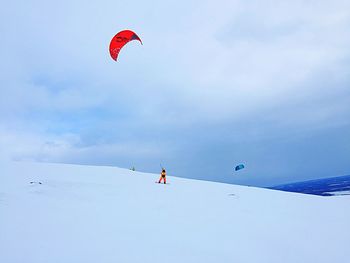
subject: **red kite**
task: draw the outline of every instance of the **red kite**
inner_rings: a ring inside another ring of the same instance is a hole
[[[120,51],[123,47],[125,45],[129,42],[133,40],[138,40],[142,45],[142,42],[140,38],[134,32],[130,30],[123,30],[115,35],[112,39],[110,43],[109,49],[111,57],[112,57],[116,62]]]

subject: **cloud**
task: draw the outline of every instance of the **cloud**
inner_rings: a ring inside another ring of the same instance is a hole
[[[195,173],[193,166],[204,166],[199,176],[216,180],[215,170],[221,169],[223,159],[227,162],[244,159],[257,167],[272,160],[252,153],[262,147],[264,155],[281,156],[280,144],[287,149],[294,149],[293,144],[282,143],[290,137],[297,138],[294,144],[307,145],[306,138],[326,133],[330,136],[349,126],[350,100],[349,84],[350,58],[350,36],[347,32],[350,25],[350,7],[347,1],[333,1],[331,7],[328,1],[285,1],[280,3],[255,1],[155,1],[150,4],[139,1],[86,3],[79,0],[53,3],[38,0],[25,3],[14,1],[5,4],[0,12],[0,29],[3,37],[0,50],[1,89],[0,104],[0,131],[4,134],[0,146],[16,158],[99,164],[115,164],[119,159],[122,166],[133,160],[146,169],[156,169],[148,163],[158,163],[161,159],[169,163],[178,174]],[[118,64],[109,58],[108,45],[114,34],[125,28],[134,29],[143,40],[144,46],[132,41],[123,49]],[[286,163],[281,159],[280,166],[270,173],[286,173]],[[339,145],[347,135],[342,134]],[[309,148],[305,156],[313,152]],[[345,162],[337,164],[346,167]]]

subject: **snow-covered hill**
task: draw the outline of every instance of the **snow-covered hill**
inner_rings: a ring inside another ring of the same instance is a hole
[[[202,262],[255,262],[259,263],[336,262],[348,262],[350,258],[349,242],[350,196],[324,197],[283,192],[265,189],[169,177],[169,185],[161,185],[154,183],[159,175],[135,172],[119,168],[35,163],[14,163],[1,163],[0,178],[0,263],[113,263]]]

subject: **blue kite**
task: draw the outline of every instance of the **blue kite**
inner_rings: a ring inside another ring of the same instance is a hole
[[[235,171],[241,170],[242,169],[246,167],[242,164],[240,164],[235,167]]]

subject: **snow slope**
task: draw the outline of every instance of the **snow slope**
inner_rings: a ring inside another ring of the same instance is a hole
[[[1,163],[0,178],[0,263],[78,263],[153,262],[239,262],[279,263],[316,262],[350,262],[349,240],[350,196],[322,197],[241,186],[169,177],[169,185],[154,184],[159,175],[135,172],[119,168],[37,163],[14,163]],[[30,184],[31,181],[43,182]]]

